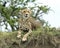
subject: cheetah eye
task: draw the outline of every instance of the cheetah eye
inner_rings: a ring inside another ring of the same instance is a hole
[[[23,12],[25,12],[24,10]]]
[[[29,10],[28,13],[30,13]]]

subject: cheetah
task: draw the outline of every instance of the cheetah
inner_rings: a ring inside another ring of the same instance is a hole
[[[27,9],[22,9],[24,10],[20,10],[19,14],[20,12],[21,16],[19,19],[19,23],[18,21],[19,25],[19,30],[17,36],[19,38],[21,38],[21,34],[22,32],[26,32],[27,33],[23,36],[22,41],[27,41],[27,37],[31,34],[33,29],[35,29],[40,26],[40,22],[36,21],[31,15],[32,11],[31,13],[31,10]]]

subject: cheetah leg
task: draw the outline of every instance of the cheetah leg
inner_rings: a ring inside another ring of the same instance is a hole
[[[22,41],[27,41],[27,37],[31,34],[32,30],[28,30],[30,31],[24,35],[22,39]]]
[[[21,38],[21,31],[18,31],[17,38]]]

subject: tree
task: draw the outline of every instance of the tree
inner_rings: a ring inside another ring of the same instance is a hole
[[[15,27],[17,31],[18,29],[18,25],[15,24],[19,21],[18,20],[19,14],[18,15],[19,10],[26,8],[28,8],[32,10],[32,17],[34,17],[34,18],[39,20],[42,21],[40,17],[44,15],[42,14],[47,14],[50,8],[48,6],[44,5],[39,6],[37,3],[34,2],[37,0],[6,0],[4,1],[0,0],[0,12],[3,18],[4,18],[3,22],[5,23],[7,29],[7,24],[5,22],[9,23],[13,31],[15,30]],[[9,1],[10,4],[7,8],[6,5]],[[32,6],[27,6],[30,4],[35,5],[31,7]]]

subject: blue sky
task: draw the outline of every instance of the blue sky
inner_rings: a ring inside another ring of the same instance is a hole
[[[50,23],[52,27],[60,27],[60,21],[59,23],[60,19],[60,5],[59,7],[60,3],[60,0],[37,0],[37,2],[42,3],[45,5],[48,5],[50,7],[52,7],[50,8],[54,11],[51,11],[47,14],[49,15],[44,15],[44,17],[43,18],[47,21],[49,22],[49,25]]]

